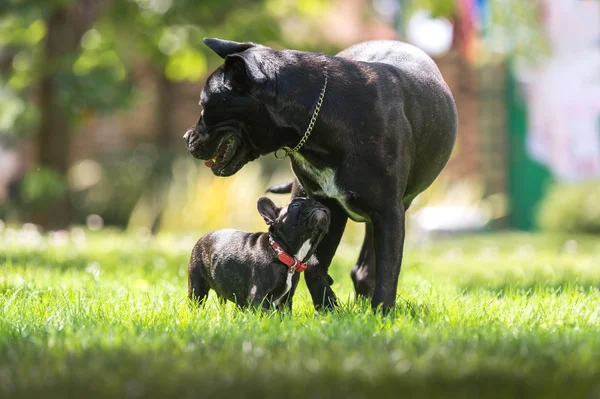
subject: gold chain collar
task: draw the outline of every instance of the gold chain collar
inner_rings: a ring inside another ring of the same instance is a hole
[[[284,147],[279,150],[275,151],[275,157],[279,159],[283,159],[287,156],[289,156],[299,151],[308,139],[313,129],[320,111],[324,98],[327,86],[328,79],[327,68],[325,65],[325,79],[324,84],[318,99],[315,109],[313,113],[309,124],[302,138],[299,142],[293,149],[289,149],[288,147]],[[282,156],[278,156],[278,153],[281,149],[285,154]]]

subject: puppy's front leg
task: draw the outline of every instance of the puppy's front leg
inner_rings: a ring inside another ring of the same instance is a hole
[[[227,300],[224,296],[217,294],[218,299],[221,306],[222,306],[226,305],[227,301]]]
[[[265,292],[256,292],[248,298],[248,304],[251,308],[255,309],[259,309],[263,311],[270,311],[271,303]]]
[[[292,278],[292,285],[288,293],[284,295],[280,303],[277,307],[277,310],[282,309],[286,310],[290,312],[292,311],[292,305],[293,297],[295,293],[299,280],[299,274],[295,273]]]

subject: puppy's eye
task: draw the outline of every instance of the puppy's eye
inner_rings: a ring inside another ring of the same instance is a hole
[[[295,203],[291,205],[291,209],[297,209],[299,206],[299,204],[297,203]]]

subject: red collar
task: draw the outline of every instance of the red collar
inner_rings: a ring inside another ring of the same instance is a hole
[[[299,261],[294,257],[285,252],[281,246],[276,242],[269,233],[269,242],[272,248],[277,256],[278,260],[288,266],[290,273],[297,272],[303,272],[307,268],[306,264]]]

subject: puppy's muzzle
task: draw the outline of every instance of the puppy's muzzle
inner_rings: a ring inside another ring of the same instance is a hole
[[[324,233],[326,233],[329,227],[330,221],[330,213],[328,209],[315,209],[311,214],[309,221],[309,227],[314,228]]]

